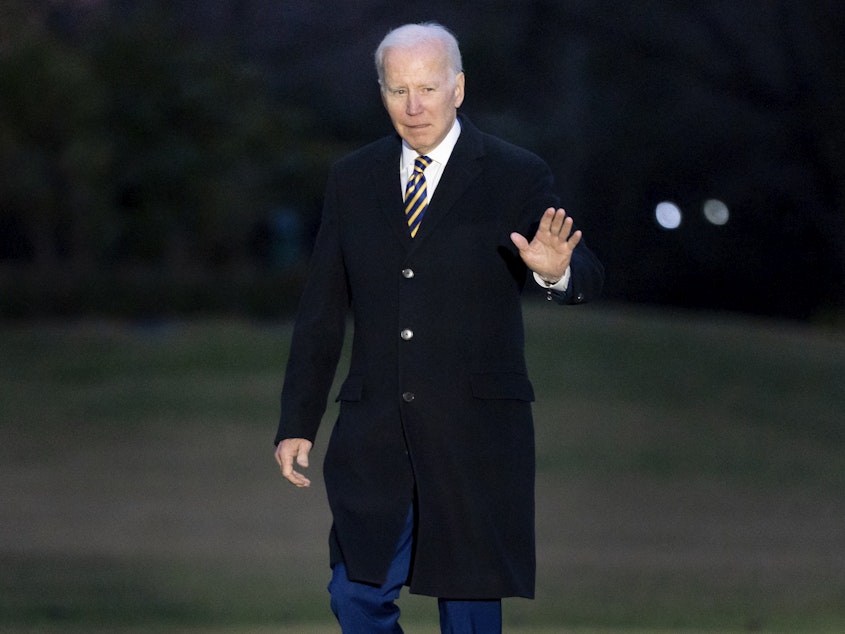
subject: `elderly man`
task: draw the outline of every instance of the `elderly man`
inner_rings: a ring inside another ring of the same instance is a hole
[[[522,292],[534,288],[559,304],[580,304],[600,294],[604,272],[554,195],[549,167],[535,155],[481,132],[457,112],[464,98],[465,80],[457,40],[440,24],[405,25],[387,34],[375,53],[382,99],[397,135],[383,138],[340,160],[331,170],[309,276],[297,316],[283,389],[276,457],[284,476],[299,488],[311,484],[303,473],[325,406],[342,347],[349,310],[355,324],[350,367],[339,393],[340,411],[326,451],[323,472],[334,523],[330,535],[332,607],[345,633],[401,632],[395,600],[404,584],[413,592],[438,597],[443,632],[501,632],[501,597],[533,597],[535,571],[533,390],[526,371],[521,303]]]

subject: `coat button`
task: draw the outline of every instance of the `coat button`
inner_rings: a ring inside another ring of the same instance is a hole
[[[403,340],[407,341],[412,339],[414,335],[413,330],[409,329],[406,328],[401,331],[400,335]]]
[[[409,279],[413,278],[415,274],[413,270],[409,268],[404,268],[401,273],[404,278]]]
[[[402,398],[405,402],[409,403],[415,400],[415,394],[412,392],[405,392],[402,394]]]

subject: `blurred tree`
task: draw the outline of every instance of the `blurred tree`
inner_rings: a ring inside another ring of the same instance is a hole
[[[111,154],[111,145],[101,125],[104,112],[101,86],[88,59],[52,36],[43,27],[43,16],[33,6],[23,10],[20,3],[5,1],[0,62],[0,162],[4,176],[0,184],[0,211],[5,219],[27,227],[19,238],[27,242],[26,252],[38,270],[55,272],[69,263],[88,269],[95,258],[95,247],[109,231],[108,208],[104,179]]]
[[[436,18],[457,31],[464,53],[469,93],[462,109],[482,127],[532,149],[550,161],[564,199],[609,267],[609,297],[800,316],[845,306],[845,124],[843,12],[834,0],[800,4],[789,0],[684,2],[603,0],[477,0],[471,13],[451,2],[432,0],[425,11],[383,0],[363,0],[327,10],[305,0],[87,0],[0,0],[0,165],[11,178],[0,184],[0,258],[37,259],[41,268],[71,269],[137,264],[169,271],[237,266],[259,242],[265,257],[273,210],[292,208],[313,228],[328,164],[343,152],[390,130],[375,85],[371,51],[388,28],[413,20]],[[675,198],[686,212],[680,229],[669,233],[654,223],[653,205],[662,198]],[[722,196],[732,210],[729,224],[711,226],[699,215],[702,200]]]
[[[308,135],[313,126],[304,112],[271,101],[267,75],[239,59],[228,45],[185,36],[177,30],[168,3],[151,3],[132,20],[119,19],[96,37],[95,60],[108,91],[109,109],[108,125],[117,146],[112,174],[119,217],[123,225],[122,238],[113,255],[118,260],[165,261],[170,269],[243,261],[250,232],[274,207],[282,203],[298,207],[312,204],[307,180],[316,170],[310,166],[326,161],[320,135]]]
[[[280,204],[301,208],[314,206],[314,192],[322,189],[325,163],[339,151],[317,133],[311,115],[271,99],[268,75],[238,58],[229,46],[181,35],[167,2],[142,3],[128,16],[106,12],[84,13],[75,4],[3,0],[4,17],[0,55],[0,160],[8,177],[0,186],[0,207],[7,226],[23,227],[16,238],[28,244],[14,253],[29,255],[40,271],[90,270],[97,264],[143,263],[173,270],[244,260],[251,228]]]

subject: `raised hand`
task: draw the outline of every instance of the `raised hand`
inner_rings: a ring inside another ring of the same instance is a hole
[[[511,233],[510,238],[519,250],[520,255],[527,266],[544,280],[550,283],[557,282],[564,274],[570,263],[573,250],[581,240],[582,234],[580,230],[572,232],[573,221],[562,208],[557,210],[551,207],[546,209],[541,219],[537,232],[531,241],[517,232]]]

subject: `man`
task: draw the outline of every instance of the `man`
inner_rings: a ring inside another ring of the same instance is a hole
[[[330,534],[332,607],[345,633],[401,632],[395,600],[404,584],[413,592],[438,597],[443,632],[501,632],[501,597],[534,597],[534,443],[531,404],[534,394],[526,372],[520,297],[524,287],[542,289],[558,303],[582,303],[599,294],[604,272],[551,191],[552,177],[546,164],[533,154],[482,133],[456,112],[464,99],[465,80],[457,41],[444,27],[432,24],[402,26],[386,35],[375,54],[383,103],[398,135],[379,140],[337,162],[330,174],[310,272],[297,317],[283,389],[276,458],[286,479],[302,488],[311,483],[293,464],[306,468],[343,343],[347,314],[351,308],[354,331],[349,373],[339,391],[340,411],[326,452],[323,472],[334,523]]]

